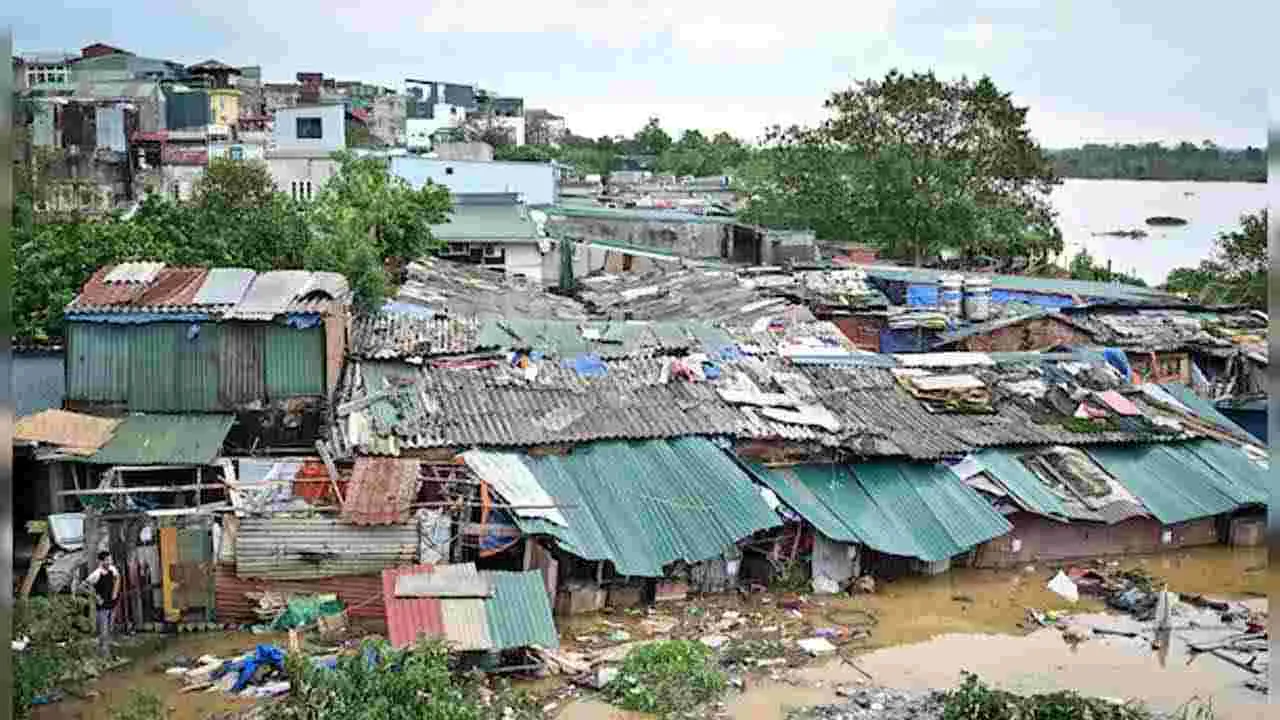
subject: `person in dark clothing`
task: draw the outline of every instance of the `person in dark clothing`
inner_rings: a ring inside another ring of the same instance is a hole
[[[91,588],[96,598],[96,627],[98,639],[98,652],[104,656],[109,655],[110,649],[112,619],[116,603],[118,599],[122,583],[120,574],[112,562],[109,551],[98,552],[98,567],[85,579],[85,584]]]

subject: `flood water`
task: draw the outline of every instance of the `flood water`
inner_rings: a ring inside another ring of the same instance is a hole
[[[1130,630],[1141,629],[1128,617],[1105,614],[1102,602],[1086,598],[1073,605],[1044,588],[1057,566],[1042,565],[1001,571],[957,569],[935,577],[912,577],[882,584],[875,595],[821,599],[805,610],[805,622],[815,627],[850,622],[851,610],[871,611],[878,618],[869,639],[846,646],[878,685],[911,690],[944,689],[958,684],[962,669],[977,673],[985,682],[1024,694],[1073,689],[1088,695],[1140,700],[1159,710],[1172,711],[1193,698],[1211,699],[1218,720],[1248,720],[1269,717],[1265,697],[1242,686],[1248,674],[1207,655],[1188,665],[1183,645],[1175,640],[1163,664],[1147,643],[1136,639],[1095,637],[1072,649],[1055,628],[1024,629],[1026,607],[1072,613],[1083,624]],[[1120,567],[1139,567],[1164,580],[1177,592],[1255,603],[1265,594],[1267,549],[1215,546],[1120,560]],[[746,690],[726,697],[727,712],[732,718],[782,720],[790,709],[838,701],[836,687],[857,685],[862,675],[835,658],[791,671],[780,680],[746,678]],[[593,698],[570,703],[558,716],[561,720],[633,719],[644,715],[623,712]]]
[[[1110,258],[1114,270],[1136,274],[1151,286],[1163,283],[1169,271],[1178,267],[1194,267],[1210,255],[1217,234],[1239,228],[1239,215],[1261,210],[1267,206],[1266,183],[1223,182],[1099,180],[1069,179],[1052,191],[1051,202],[1059,214],[1058,223],[1064,237],[1063,263],[1068,263],[1080,248],[1086,248],[1098,263],[1104,265]],[[1188,220],[1186,225],[1174,227],[1153,227],[1145,224],[1146,217],[1173,216]],[[1149,233],[1146,238],[1128,238],[1094,235],[1100,232],[1140,229]]]

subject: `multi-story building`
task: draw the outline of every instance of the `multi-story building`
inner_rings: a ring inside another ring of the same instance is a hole
[[[237,125],[241,112],[240,104],[241,92],[237,86],[237,80],[241,73],[239,69],[211,59],[187,68],[189,75],[201,85],[208,98],[210,124],[227,128],[233,128]]]
[[[302,105],[275,111],[270,140],[266,155],[267,163],[278,191],[289,193],[294,199],[309,200],[316,196],[323,185],[337,170],[338,164],[332,157],[333,153],[346,148],[345,131],[346,109],[341,105]]]
[[[441,135],[458,135],[449,131],[470,126],[474,129],[481,123],[489,123],[506,130],[510,142],[520,146],[526,142],[525,133],[524,104],[522,98],[502,97],[474,86],[425,80],[406,79],[408,98],[406,113],[406,143],[410,149],[429,150]]]
[[[567,134],[567,129],[565,119],[544,109],[530,109],[525,112],[525,139],[528,144],[543,145],[558,145]]]

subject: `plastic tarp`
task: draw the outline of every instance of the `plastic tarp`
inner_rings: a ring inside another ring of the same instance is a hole
[[[286,630],[312,624],[321,617],[339,614],[345,609],[343,603],[333,594],[311,596],[296,596],[289,598],[286,609],[272,624],[273,630]]]
[[[268,645],[261,644],[256,647],[255,653],[240,664],[237,680],[231,688],[232,692],[238,692],[244,689],[252,679],[260,665],[267,665],[282,671],[284,671],[285,653],[278,648]]]

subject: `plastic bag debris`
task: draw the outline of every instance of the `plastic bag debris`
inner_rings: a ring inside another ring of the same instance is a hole
[[[1079,600],[1079,593],[1076,584],[1063,572],[1059,571],[1047,585],[1047,589],[1057,594],[1070,602],[1074,603]]]

